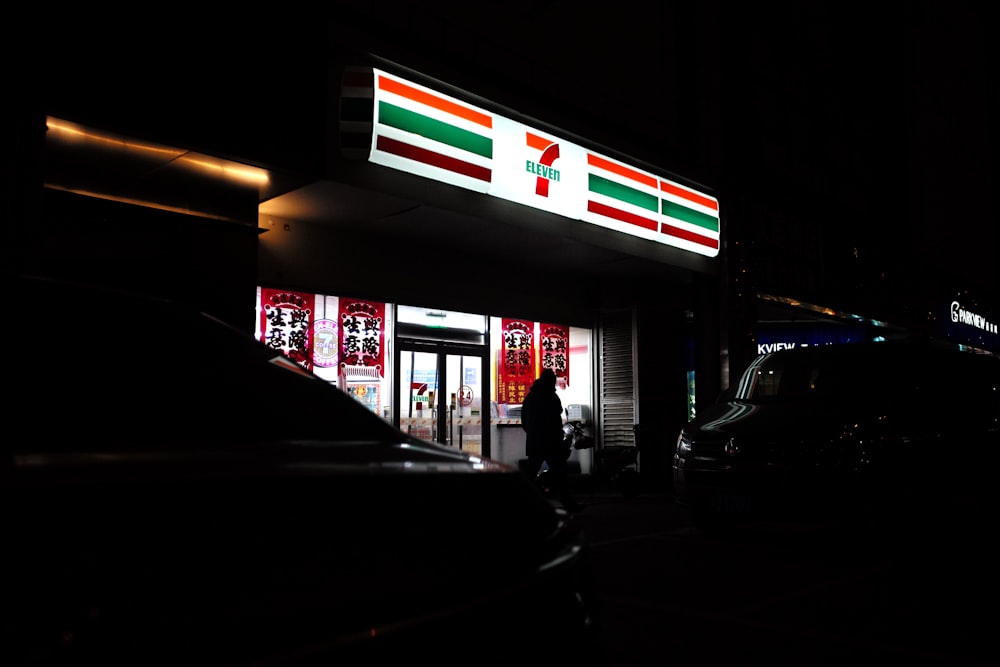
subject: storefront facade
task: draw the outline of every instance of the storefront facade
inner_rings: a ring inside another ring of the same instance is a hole
[[[636,396],[638,307],[647,299],[658,309],[667,308],[670,332],[657,331],[659,341],[674,339],[677,421],[693,406],[693,363],[683,338],[694,335],[689,317],[698,293],[715,290],[722,241],[718,198],[710,193],[621,156],[609,154],[509,110],[495,111],[489,102],[408,71],[403,75],[375,66],[346,65],[340,77],[336,150],[330,166],[341,187],[384,193],[386,208],[363,220],[341,220],[296,212],[301,191],[261,205],[261,289],[270,292],[302,285],[338,290],[337,296],[306,291],[302,298],[311,303],[339,303],[339,317],[320,316],[329,335],[336,328],[342,361],[322,375],[345,386],[382,416],[423,436],[470,449],[514,464],[524,455],[518,412],[524,394],[542,367],[555,369],[563,403],[598,426],[598,443],[634,444],[633,426],[640,421]],[[581,261],[553,256],[564,246],[586,258],[609,252],[659,269],[652,279],[629,271],[601,276]],[[353,321],[352,307],[370,312],[368,331],[380,331],[379,354],[361,358],[349,351],[344,322]],[[629,389],[616,396],[606,364],[628,365]],[[620,318],[625,312],[629,321],[625,332],[603,325],[607,317]],[[628,343],[627,358],[615,359],[621,339]],[[586,473],[591,463],[583,452],[579,468]]]
[[[405,430],[514,463],[523,454],[516,407],[539,369],[552,366],[561,376],[562,403],[597,426],[598,446],[634,443],[634,425],[656,423],[668,434],[644,449],[643,470],[665,480],[671,432],[691,415],[696,392],[714,396],[720,375],[724,238],[719,199],[709,189],[598,144],[387,62],[330,61],[325,92],[324,126],[297,153],[322,156],[311,165],[276,160],[251,137],[238,151],[206,142],[204,130],[193,129],[190,144],[158,127],[60,105],[61,117],[33,109],[21,127],[34,142],[24,153],[32,177],[25,194],[32,217],[19,232],[15,263],[25,270],[90,279],[192,300],[293,355]],[[273,310],[300,311],[294,332]]]
[[[320,377],[346,391],[371,410],[412,435],[515,465],[525,456],[519,412],[523,399],[541,368],[551,368],[557,374],[557,392],[567,410],[567,418],[591,422],[594,397],[593,329],[334,296],[262,288],[257,299],[260,305],[255,336]],[[583,473],[591,472],[590,452],[574,452],[573,458]]]

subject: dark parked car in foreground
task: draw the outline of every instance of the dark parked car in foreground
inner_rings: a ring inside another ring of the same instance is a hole
[[[918,508],[959,504],[995,507],[1000,443],[1000,358],[930,341],[901,340],[798,348],[762,355],[748,365],[736,385],[680,430],[673,462],[674,493],[678,503],[690,509],[694,520],[704,528],[730,527],[747,518],[761,516],[843,515],[849,518],[879,512],[914,511]]]
[[[8,312],[2,475],[4,522],[3,628],[0,661],[6,665],[288,665],[426,662],[433,664],[507,664],[527,658],[597,664],[586,545],[569,514],[553,506],[512,467],[410,437],[372,413],[352,397],[298,367],[241,331],[176,303],[77,285],[19,279],[5,287]]]

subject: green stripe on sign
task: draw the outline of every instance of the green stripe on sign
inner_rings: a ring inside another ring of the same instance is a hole
[[[690,223],[714,232],[719,232],[719,222],[718,218],[698,211],[696,211],[667,200],[662,200],[662,214],[670,217]]]
[[[655,213],[658,209],[658,201],[656,196],[646,193],[594,174],[589,174],[589,191],[606,196],[637,206]]]
[[[488,158],[492,158],[492,139],[451,125],[380,100],[378,121],[385,125],[409,132]]]

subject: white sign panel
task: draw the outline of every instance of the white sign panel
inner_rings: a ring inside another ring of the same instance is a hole
[[[374,69],[372,97],[374,118],[368,158],[371,162],[508,200],[570,218],[710,257],[719,254],[720,224],[718,199],[681,184],[602,155],[568,141],[379,70]]]

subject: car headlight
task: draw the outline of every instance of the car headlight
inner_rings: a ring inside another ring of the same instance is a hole
[[[691,449],[691,445],[690,441],[686,439],[682,433],[678,435],[675,450],[677,454],[685,454],[690,453]]]

